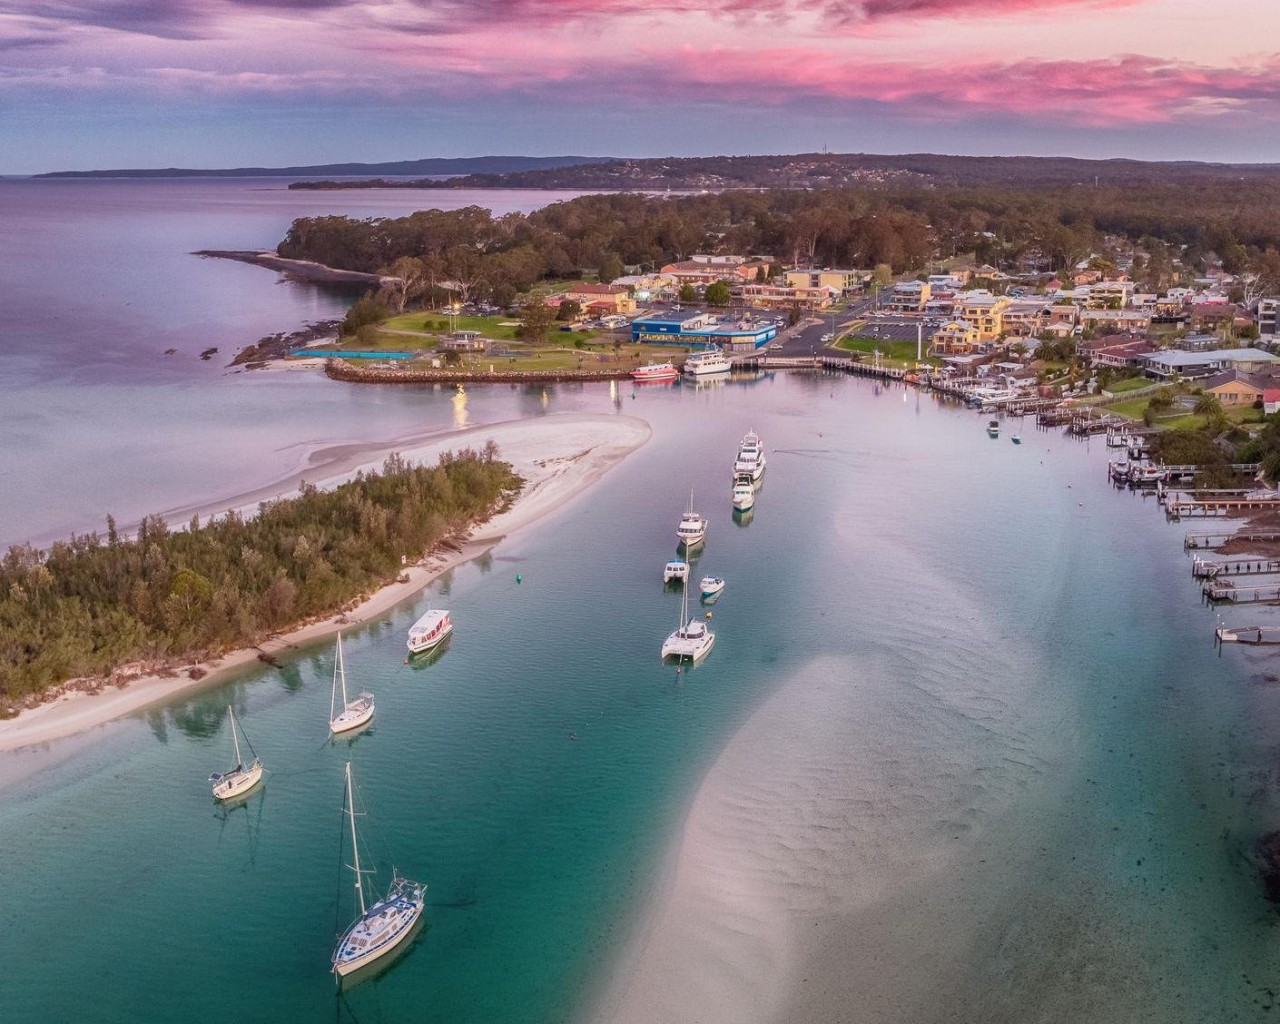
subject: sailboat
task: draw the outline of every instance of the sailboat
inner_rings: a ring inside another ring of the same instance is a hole
[[[395,870],[386,897],[375,902],[371,907],[367,905],[363,875],[371,873],[360,867],[358,831],[356,827],[351,763],[347,762],[345,768],[346,805],[344,810],[349,818],[352,847],[352,863],[348,866],[353,870],[358,916],[339,939],[331,958],[332,969],[338,980],[373,963],[398,947],[409,937],[425,906],[425,885],[402,877]]]
[[[261,781],[264,773],[264,767],[254,752],[246,734],[245,743],[253,757],[252,762],[246,767],[241,751],[235,716],[232,708],[229,704],[227,708],[229,717],[236,760],[235,767],[223,773],[214,773],[209,778],[214,798],[220,800],[230,800],[247,792]]]
[[[361,692],[355,700],[348,700],[341,635],[337,638],[337,650],[334,673],[329,724],[331,733],[336,734],[355,729],[368,722],[374,715],[374,695],[368,692]],[[341,710],[336,712],[336,699],[340,683],[342,699]]]
[[[695,663],[708,654],[715,642],[715,634],[707,628],[705,621],[697,618],[688,618],[688,601],[690,588],[686,586],[682,592],[681,611],[677,629],[670,634],[661,646],[661,658],[674,657],[680,659],[688,658]]]

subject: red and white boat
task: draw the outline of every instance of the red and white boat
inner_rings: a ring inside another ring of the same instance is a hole
[[[680,376],[680,372],[675,365],[669,362],[653,363],[639,367],[632,372],[633,379],[637,381],[675,380]]]

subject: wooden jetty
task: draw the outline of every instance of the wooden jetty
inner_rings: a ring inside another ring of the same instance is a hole
[[[1174,520],[1186,517],[1231,517],[1246,512],[1280,509],[1280,494],[1273,493],[1265,497],[1219,498],[1203,500],[1169,500],[1166,504],[1166,512],[1169,518]]]
[[[1224,544],[1231,540],[1237,540],[1262,543],[1280,543],[1280,532],[1270,531],[1239,531],[1224,530],[1220,531],[1192,532],[1187,534],[1184,539],[1184,550],[1214,548]]]
[[[1253,603],[1271,601],[1280,601],[1280,584],[1238,586],[1228,581],[1221,582],[1208,582],[1202,585],[1202,597],[1210,603]]]
[[[1197,557],[1193,559],[1192,575],[1199,579],[1215,579],[1222,576],[1257,575],[1280,574],[1280,559],[1230,559],[1214,560]]]
[[[1261,626],[1231,627],[1220,625],[1215,628],[1215,642],[1219,644],[1232,643],[1238,643],[1252,645],[1280,645],[1280,626]]]

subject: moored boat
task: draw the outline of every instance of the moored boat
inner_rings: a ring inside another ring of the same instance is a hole
[[[235,767],[226,772],[211,774],[209,778],[214,798],[225,801],[243,795],[256,786],[263,779],[264,767],[254,752],[246,734],[244,742],[254,756],[252,762],[246,766],[241,752],[236,720],[233,708],[229,704],[227,708],[230,723],[236,762]]]
[[[682,514],[676,533],[678,541],[684,545],[686,550],[700,543],[705,539],[708,523],[705,517],[693,509],[693,494],[691,490],[689,509]]]
[[[745,511],[754,505],[756,497],[756,490],[749,474],[743,474],[735,477],[732,492],[732,502],[734,510]]]
[[[680,559],[672,559],[667,562],[664,568],[663,581],[666,584],[676,581],[684,582],[688,579],[689,571],[689,565],[687,561]]]
[[[430,650],[438,645],[451,634],[453,624],[448,610],[436,609],[429,609],[410,627],[407,643],[410,654],[417,654]]]
[[[723,578],[712,576],[702,577],[700,584],[700,589],[702,598],[709,598],[719,595],[725,588],[726,582]]]
[[[999,433],[999,421],[994,419],[989,421],[986,429],[989,437],[994,438],[998,437]]]
[[[681,660],[687,659],[696,663],[708,654],[715,642],[715,633],[710,630],[703,619],[688,617],[688,604],[689,588],[685,586],[681,599],[681,610],[677,629],[670,634],[663,643],[661,649],[661,657],[665,659],[671,657]]]
[[[630,374],[637,382],[673,380],[679,377],[680,372],[674,364],[670,362],[652,363],[639,367]]]
[[[1020,435],[1016,434],[1011,436],[1011,440],[1013,444],[1017,445],[1021,445],[1021,439]]]
[[[683,375],[694,378],[729,372],[732,368],[732,362],[717,348],[711,348],[704,351],[693,353],[686,359],[683,368]]]
[[[330,730],[334,735],[356,729],[370,721],[374,714],[374,695],[366,691],[359,693],[355,700],[348,700],[341,634],[337,640],[333,685],[331,691]],[[339,687],[340,685],[342,701],[340,711],[336,702]]]
[[[351,764],[347,762],[345,769],[345,812],[349,819],[352,845],[352,864],[358,916],[339,939],[331,957],[332,970],[339,981],[393,951],[411,935],[425,905],[425,885],[402,877],[395,870],[386,896],[367,906],[363,874],[369,873],[361,869]]]

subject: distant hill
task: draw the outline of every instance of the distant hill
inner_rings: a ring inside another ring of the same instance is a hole
[[[519,156],[483,156],[462,158],[435,158],[377,163],[343,163],[279,167],[244,167],[225,169],[165,168],[117,169],[49,172],[33,176],[40,178],[142,178],[165,177],[245,177],[333,175],[348,176],[371,175],[443,175],[500,174],[522,172],[539,169],[549,170],[612,160],[606,157],[564,156],[539,157]]]
[[[1082,186],[1123,186],[1275,180],[1280,177],[1280,164],[1219,164],[1188,161],[1154,162],[1123,159],[1100,160],[1056,157],[844,154],[816,153],[788,155],[617,159],[533,168],[516,172],[478,172],[446,180],[339,182],[296,182],[292,188],[386,187],[391,188],[520,188],[627,191],[763,188],[812,189],[870,186],[980,187],[985,186],[1043,187]]]

